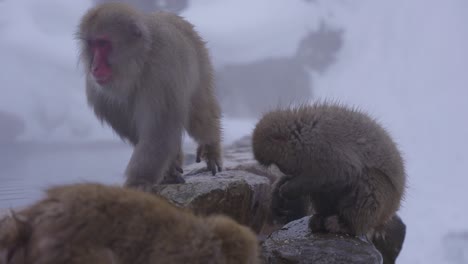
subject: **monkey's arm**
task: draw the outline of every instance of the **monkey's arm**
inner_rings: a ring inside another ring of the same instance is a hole
[[[196,162],[206,161],[208,170],[214,175],[218,172],[222,170],[221,139],[221,125],[220,121],[221,115],[220,111],[221,111],[216,99],[208,88],[205,90],[200,90],[193,95],[191,102],[191,108],[189,120],[189,124],[187,128],[188,134],[197,141],[198,145],[196,156]],[[207,84],[205,85],[209,86],[212,84]]]
[[[281,178],[281,180],[276,183],[275,189],[278,196],[284,199],[293,200],[298,199],[304,194],[305,190],[304,186],[310,182],[308,178],[299,175],[297,176],[285,176]]]
[[[273,187],[271,194],[271,198],[270,205],[273,219],[272,219],[274,223],[285,224],[289,222],[300,218],[308,214],[308,207],[310,202],[308,202],[308,196],[301,196],[290,199],[283,197],[280,192],[281,187],[288,182],[291,178],[291,176],[283,176],[276,181]]]

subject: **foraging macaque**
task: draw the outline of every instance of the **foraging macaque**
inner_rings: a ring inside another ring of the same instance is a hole
[[[153,184],[185,182],[182,176],[182,162],[181,141],[184,128],[198,142],[197,161],[205,160],[213,175],[222,168],[221,147],[220,108],[214,93],[211,62],[205,43],[197,33],[191,24],[175,14],[160,12],[148,14],[142,13],[123,3],[105,3],[89,10],[82,18],[77,35],[81,45],[81,59],[85,67],[86,79],[86,91],[88,102],[99,119],[111,126],[119,136],[134,145],[134,151],[126,170],[126,186],[135,187],[144,189]]]
[[[369,234],[383,229],[399,208],[405,188],[406,175],[401,155],[390,135],[374,120],[365,113],[339,105],[327,103],[317,103],[310,106],[304,106],[267,113],[257,124],[253,134],[253,150],[255,158],[259,163],[268,166],[274,163],[285,175],[279,181],[272,194],[272,208],[277,215],[284,215],[295,211],[301,213],[306,206],[300,198],[308,195],[315,213],[308,224],[312,232],[344,233],[357,236]],[[284,208],[284,200],[295,200],[301,203],[295,208]]]
[[[0,264],[21,264],[85,264],[130,264],[147,263],[172,264],[199,263],[252,264],[259,263],[258,240],[250,229],[239,224],[225,216],[198,217],[187,210],[176,207],[162,198],[143,192],[127,188],[107,186],[96,184],[76,184],[51,188],[47,192],[46,197],[29,207],[14,213],[0,221]]]

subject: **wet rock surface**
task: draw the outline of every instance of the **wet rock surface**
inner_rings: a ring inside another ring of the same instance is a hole
[[[208,172],[186,177],[186,183],[182,184],[154,186],[154,192],[166,198],[178,206],[192,209],[195,213],[207,215],[212,214],[224,214],[231,217],[240,223],[249,226],[256,232],[260,232],[267,218],[268,208],[267,209],[270,190],[270,183],[267,178],[239,170],[232,170],[219,173],[214,177]]]
[[[263,242],[263,257],[265,263],[279,264],[306,263],[324,264],[329,263],[345,264],[362,263],[374,264],[382,263],[382,256],[372,244],[353,237],[329,234],[311,235],[308,229],[308,221],[310,217],[305,217],[289,223],[279,230],[273,233]]]

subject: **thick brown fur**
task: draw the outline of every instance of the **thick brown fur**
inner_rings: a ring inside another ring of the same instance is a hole
[[[344,233],[352,235],[366,235],[370,232],[383,229],[399,208],[401,200],[404,194],[406,177],[403,160],[396,145],[388,133],[373,119],[363,112],[336,104],[324,103],[317,103],[310,106],[303,106],[267,113],[257,124],[253,134],[253,150],[255,158],[263,165],[275,164],[285,175],[280,184],[273,193],[272,201],[292,200],[304,196],[310,196],[315,213],[309,224],[312,232],[321,232]],[[289,209],[277,204],[271,204],[276,214],[282,214]]]
[[[175,207],[163,199],[147,193],[125,188],[104,186],[97,184],[78,184],[49,189],[45,198],[30,207],[20,211],[0,222],[0,258],[0,263],[23,264],[82,264],[117,264],[157,263],[161,264],[194,263],[201,263],[251,264],[258,263],[258,248],[256,236],[247,228],[224,216],[197,217],[188,211]]]
[[[81,60],[84,65],[86,76],[86,92],[89,104],[99,119],[111,126],[120,137],[129,141],[135,146],[134,151],[126,170],[127,186],[144,188],[153,184],[183,182],[181,175],[181,140],[184,129],[198,142],[197,161],[206,160],[208,169],[214,174],[221,169],[221,147],[220,108],[214,93],[211,61],[205,43],[194,29],[192,24],[174,14],[162,12],[144,14],[123,3],[105,3],[91,9],[83,16],[76,35],[81,45]],[[100,36],[107,36],[113,45],[107,60],[112,70],[112,79],[104,85],[98,84],[91,72],[93,56],[89,41]]]

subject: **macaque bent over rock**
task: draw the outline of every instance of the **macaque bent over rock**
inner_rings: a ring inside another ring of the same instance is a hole
[[[329,103],[318,103],[311,106],[303,106],[290,109],[273,111],[265,115],[257,124],[253,134],[253,150],[255,158],[264,166],[274,164],[286,175],[277,182],[272,195],[272,211],[280,217],[288,212],[292,208],[282,208],[281,201],[288,200],[301,201],[300,197],[309,196],[315,213],[308,225],[313,233],[320,232],[342,233],[359,236],[370,235],[375,231],[384,230],[387,222],[393,217],[400,206],[400,202],[404,193],[406,177],[403,160],[396,145],[390,136],[376,121],[360,111]]]
[[[185,210],[177,208],[161,198],[147,193],[127,188],[106,186],[95,184],[78,184],[49,189],[45,198],[26,209],[16,212],[0,221],[0,263],[23,264],[135,264],[142,263],[175,264],[198,263],[251,264],[258,263],[258,248],[256,236],[246,227],[242,226],[225,216],[198,217]]]
[[[142,13],[122,3],[106,3],[91,9],[83,16],[77,34],[81,49],[81,57],[86,75],[86,91],[88,102],[99,119],[112,127],[119,136],[134,145],[134,151],[126,170],[126,186],[145,189],[154,184],[165,183],[183,183],[181,141],[184,129],[198,142],[197,161],[205,160],[213,175],[222,168],[221,147],[220,108],[214,93],[211,62],[205,43],[189,22],[174,14],[162,12],[148,14]]]

